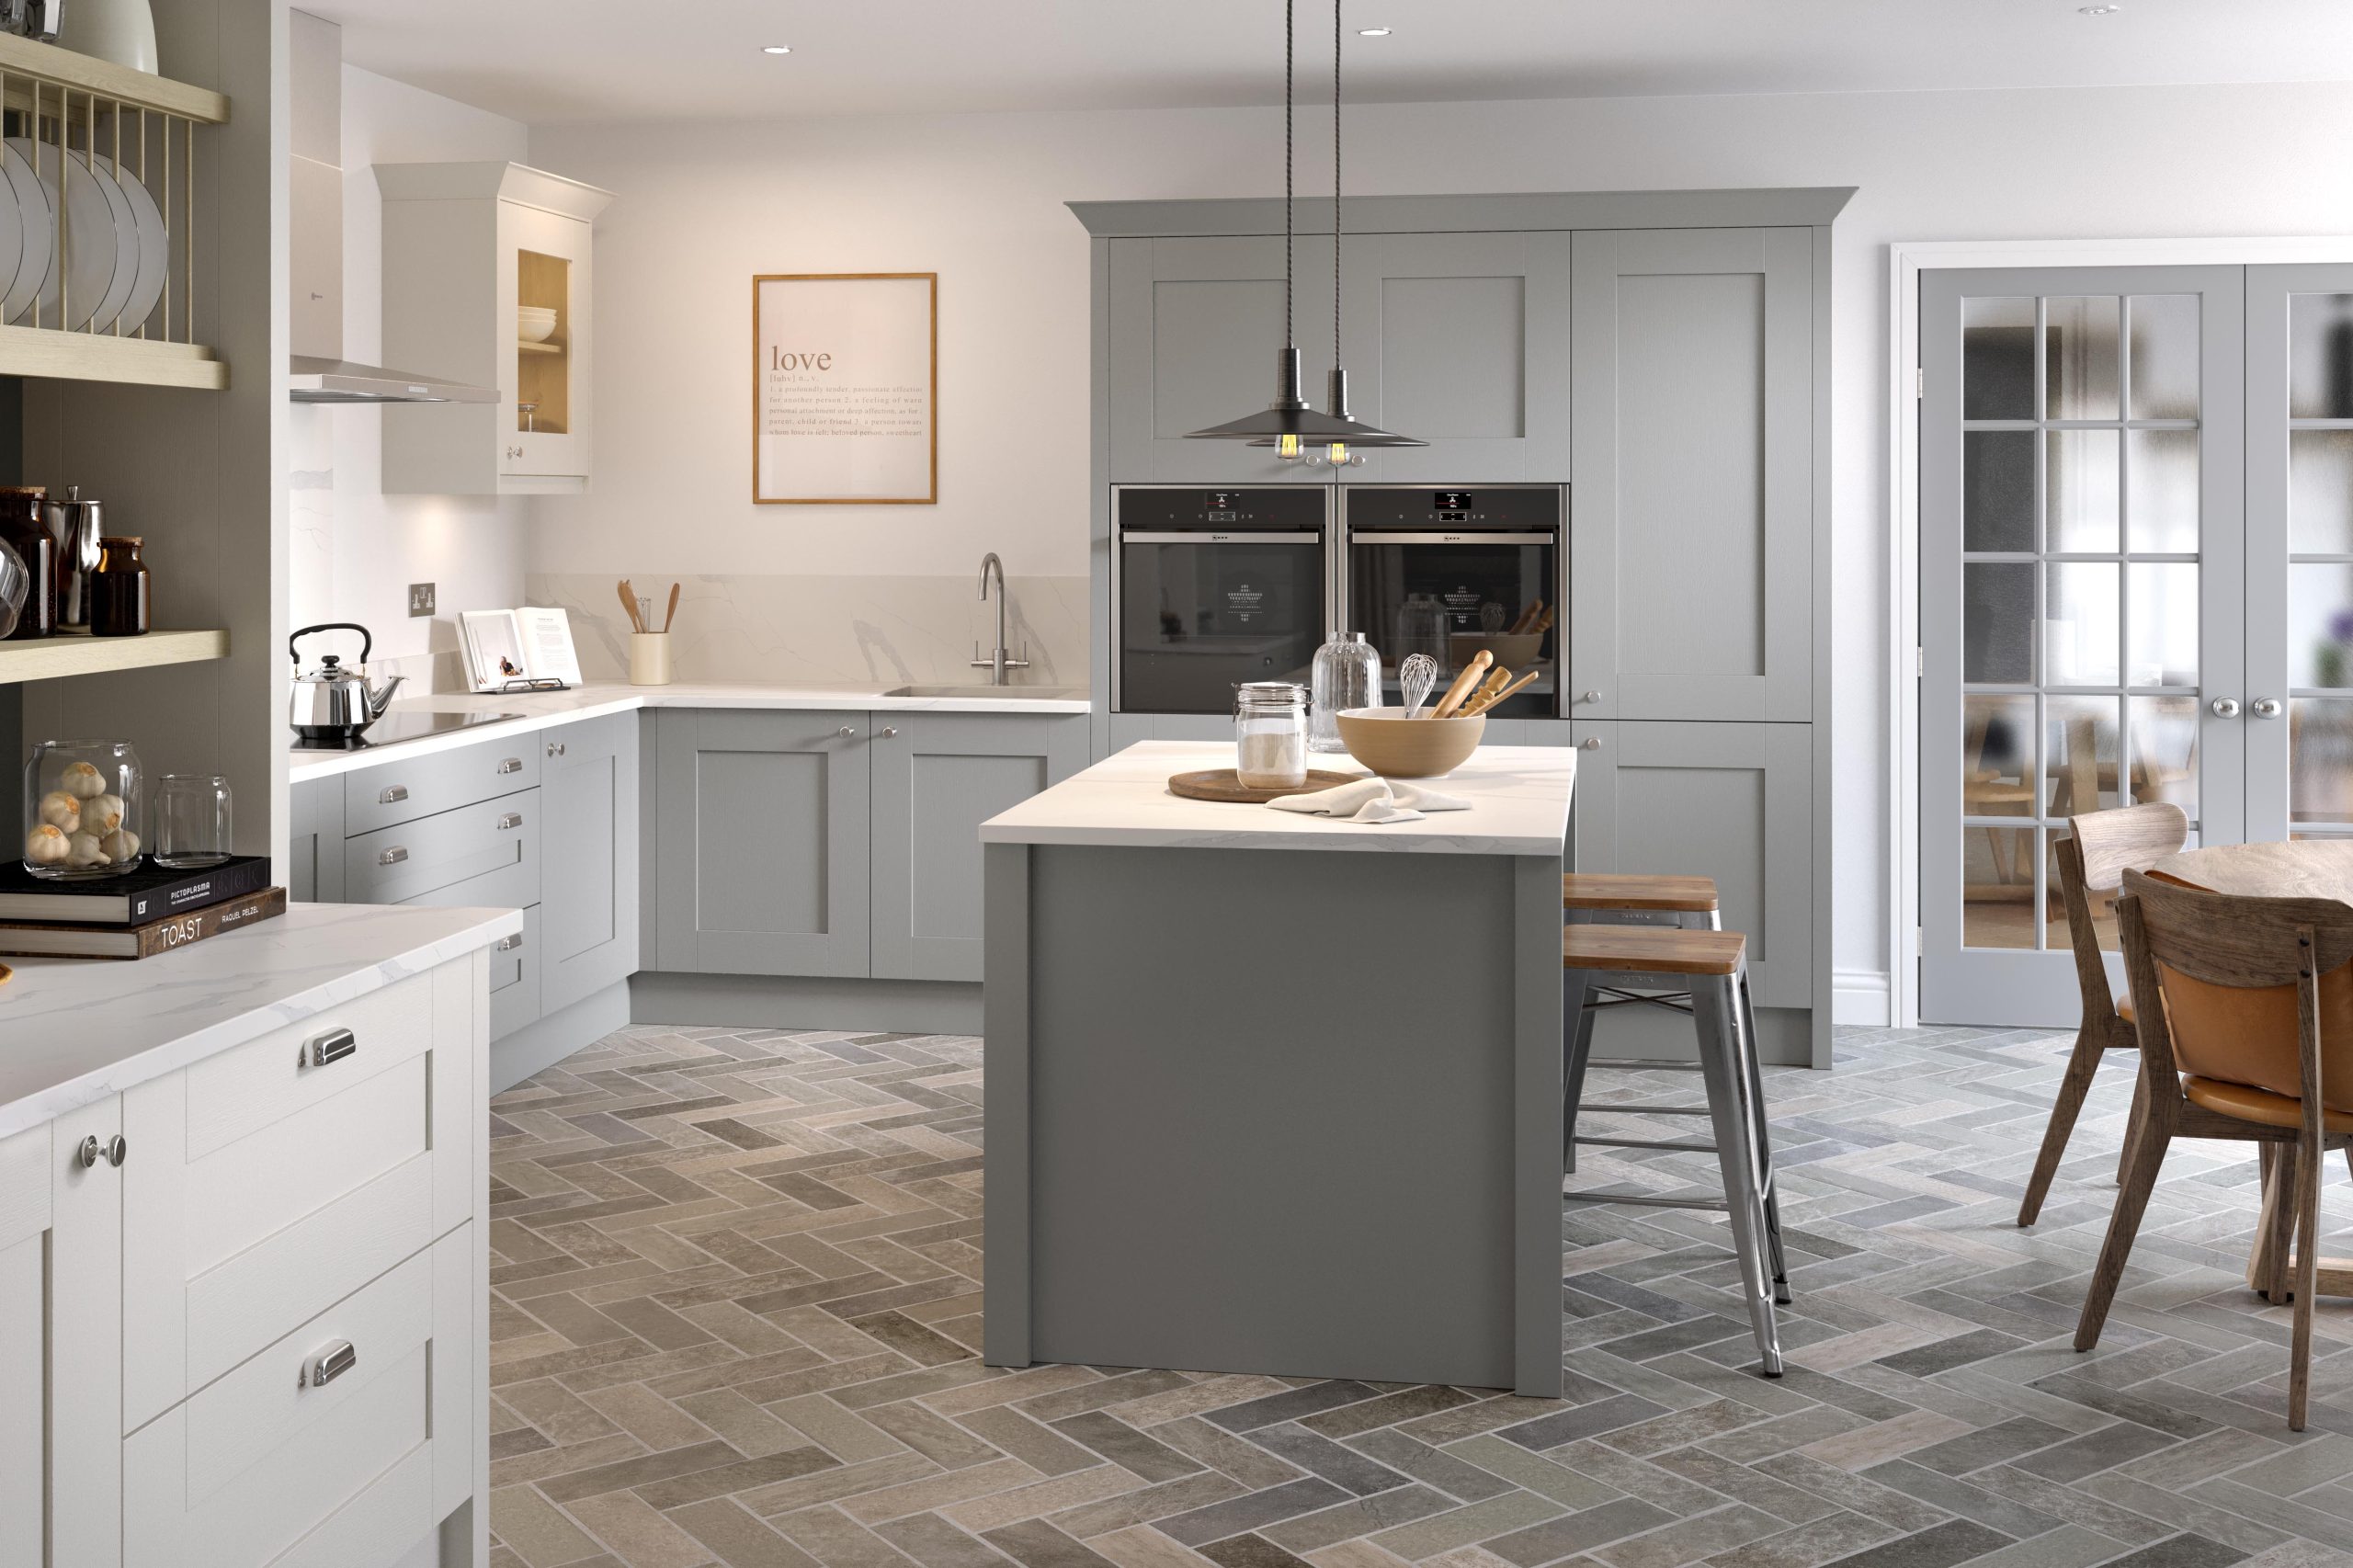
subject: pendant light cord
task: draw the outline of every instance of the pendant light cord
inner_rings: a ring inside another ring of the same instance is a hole
[[[1285,133],[1286,309],[1286,346],[1296,345],[1293,317],[1293,91],[1295,33],[1293,16],[1295,0],[1286,0]]]
[[[1342,0],[1334,0],[1333,13],[1334,61],[1333,72],[1334,221],[1334,368],[1338,369],[1342,365],[1341,329],[1341,145]]]

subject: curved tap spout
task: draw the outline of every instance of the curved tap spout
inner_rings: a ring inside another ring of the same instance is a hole
[[[984,659],[978,657],[977,644],[972,667],[990,669],[992,685],[1006,685],[1008,671],[1029,667],[1027,658],[1011,658],[1006,644],[1007,607],[1002,562],[995,551],[984,554],[980,572],[979,597],[983,603],[988,599],[991,578],[995,577],[996,587],[996,645],[990,657]]]
[[[978,597],[984,601],[988,598],[991,574],[995,574],[1001,600],[1004,591],[1004,579],[1001,560],[995,551],[985,553],[981,564]]]

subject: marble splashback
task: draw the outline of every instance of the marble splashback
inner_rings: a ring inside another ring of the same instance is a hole
[[[976,642],[983,657],[995,642],[995,603],[979,600],[975,574],[911,576],[745,574],[673,576],[640,569],[629,574],[640,593],[654,597],[658,618],[673,580],[684,585],[672,636],[674,677],[680,682],[946,683],[985,678],[970,666]],[[1016,657],[1027,643],[1030,667],[1015,675],[1017,685],[1085,687],[1089,677],[1088,581],[1083,576],[1009,576],[1006,580],[1007,643]],[[528,603],[567,609],[586,680],[626,678],[630,627],[615,594],[615,574],[531,573],[526,582]]]

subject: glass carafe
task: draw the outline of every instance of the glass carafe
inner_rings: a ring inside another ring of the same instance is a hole
[[[1309,716],[1308,746],[1316,753],[1341,753],[1347,750],[1337,730],[1335,715],[1342,710],[1382,707],[1382,663],[1380,653],[1360,632],[1336,632],[1315,652],[1312,671],[1312,706]]]
[[[1451,669],[1448,642],[1449,619],[1445,607],[1435,595],[1427,592],[1410,594],[1396,612],[1393,642],[1387,651],[1391,667],[1401,669],[1405,659],[1416,652],[1427,654],[1437,663],[1442,675]]]

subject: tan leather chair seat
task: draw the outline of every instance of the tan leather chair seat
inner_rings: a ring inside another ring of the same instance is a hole
[[[2294,985],[2246,989],[2208,983],[2160,964],[2160,978],[2178,1068],[2186,1074],[2219,1082],[2248,1085],[2293,1103],[2301,1088],[2298,1002]],[[2353,1112],[2353,963],[2323,973],[2319,985],[2322,1092],[2325,1106]]]
[[[2133,1001],[2128,993],[2117,997],[2115,1005],[2118,1015],[2128,1023],[2136,1022],[2136,1017]]]
[[[2182,1088],[2188,1099],[2211,1110],[2271,1126],[2292,1129],[2302,1126],[2302,1099],[2277,1094],[2250,1085],[2190,1075],[2185,1078]],[[2330,1133],[2353,1133],[2353,1113],[2324,1109],[2324,1130]]]

